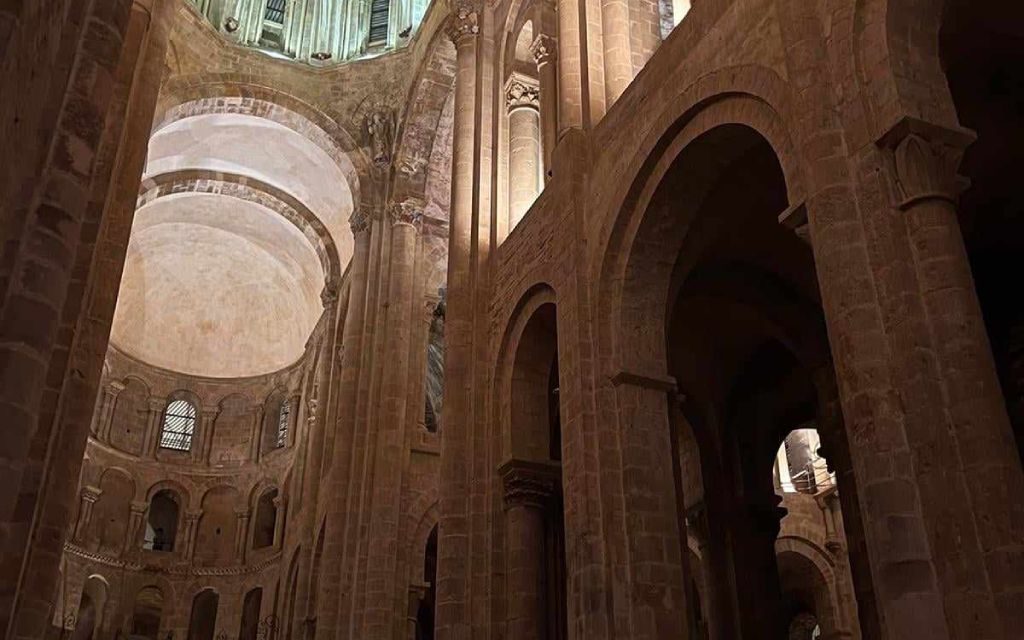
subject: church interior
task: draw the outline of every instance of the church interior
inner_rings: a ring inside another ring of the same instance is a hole
[[[1016,284],[1024,267],[1024,5],[951,0],[1,0],[0,17],[0,630],[11,640],[1024,640],[1024,299]]]

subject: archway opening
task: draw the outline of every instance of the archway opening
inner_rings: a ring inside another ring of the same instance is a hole
[[[774,147],[759,133],[746,125],[726,124],[706,130],[681,147],[670,142],[664,147],[676,153],[653,189],[626,260],[621,307],[621,349],[627,364],[645,372],[664,365],[678,387],[677,402],[670,403],[669,415],[676,452],[675,470],[679,516],[700,554],[699,565],[688,568],[703,588],[700,617],[691,610],[690,628],[707,627],[709,638],[785,638],[789,621],[774,550],[784,513],[771,470],[781,441],[794,429],[812,425],[820,428],[829,446],[845,451],[845,433],[840,414],[831,410],[837,398],[812,251],[806,237],[778,223],[780,214],[789,209],[787,179]],[[850,483],[842,504],[856,503],[855,487]],[[633,361],[650,353],[666,362]],[[851,470],[847,456],[836,455],[836,463]],[[845,525],[857,529],[860,520],[852,518]],[[684,557],[691,541],[682,539]]]
[[[423,580],[426,586],[423,596],[419,600],[416,615],[416,640],[434,640],[434,618],[436,594],[437,564],[437,548],[438,528],[436,524],[429,533],[424,555]]]
[[[167,552],[174,551],[179,517],[179,499],[172,491],[164,489],[159,491],[153,495],[148,510],[143,548],[154,551]]]
[[[159,635],[164,603],[163,595],[159,588],[152,586],[148,586],[141,589],[136,596],[132,614],[131,629],[131,638],[138,639],[157,640]]]
[[[509,552],[510,573],[516,577],[509,584],[509,633],[514,636],[560,640],[568,637],[567,617],[564,506],[561,471],[562,448],[559,397],[558,337],[556,305],[552,302],[542,302],[529,315],[515,344],[515,352],[510,371],[508,431],[510,459],[500,469],[505,488],[507,536],[510,544]]]
[[[213,640],[215,636],[219,601],[219,595],[212,587],[202,590],[194,596],[192,606],[188,630],[188,640]]]
[[[259,586],[246,592],[243,601],[242,612],[238,640],[256,640],[259,631],[261,607],[263,590]]]
[[[275,487],[262,493],[259,498],[256,507],[256,514],[254,522],[253,549],[259,549],[273,546],[275,542],[275,536],[278,513],[277,501],[279,493]]]
[[[1024,7],[1018,3],[996,3],[983,6],[964,0],[948,1],[940,38],[940,55],[960,124],[977,132],[977,140],[967,149],[959,170],[969,181],[969,187],[961,195],[957,209],[1003,393],[1022,460],[1024,460],[1024,298],[1007,286],[1014,274],[1019,273],[1024,247],[1024,194],[1019,187],[1019,168],[1024,162],[1024,147],[1006,141],[1024,139]]]

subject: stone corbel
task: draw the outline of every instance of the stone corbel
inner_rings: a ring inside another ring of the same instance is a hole
[[[670,393],[675,393],[677,389],[677,382],[673,377],[665,375],[653,375],[630,371],[623,369],[611,376],[610,380],[614,387],[625,386],[633,386],[651,390],[662,391]]]
[[[778,216],[778,222],[783,226],[791,230],[801,240],[810,245],[811,241],[806,203],[802,201],[791,206],[784,212]]]
[[[969,181],[957,173],[965,151],[978,137],[973,131],[963,128],[950,128],[909,117],[905,117],[880,137],[876,144],[885,152],[887,165],[894,187],[894,206],[905,211],[920,203],[937,200],[955,204],[959,196],[969,185]]]

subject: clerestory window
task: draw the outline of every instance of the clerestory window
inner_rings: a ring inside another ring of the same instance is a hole
[[[169,403],[164,413],[164,417],[160,440],[160,447],[180,451],[189,451],[191,447],[196,420],[196,407],[186,400],[176,400]]]

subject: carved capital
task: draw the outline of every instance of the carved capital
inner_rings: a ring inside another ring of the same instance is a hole
[[[143,514],[147,510],[149,506],[148,502],[143,502],[135,501],[130,504],[130,512],[133,514]]]
[[[101,489],[97,487],[87,485],[81,489],[81,498],[84,502],[95,503],[100,497],[102,493]]]
[[[453,7],[452,13],[445,28],[447,35],[457,46],[468,41],[479,33],[478,14],[476,10],[472,5],[466,4],[460,4]]]
[[[976,134],[966,129],[953,129],[936,125],[908,117],[903,119],[881,137],[877,144],[887,152],[888,165],[895,188],[896,205],[901,209],[906,210],[923,201],[938,200],[954,203],[965,187],[966,179],[960,177],[957,173],[965,151],[976,138]]]
[[[108,394],[115,397],[125,390],[126,386],[123,382],[117,381],[112,381],[107,385],[105,389]]]
[[[504,491],[504,498],[506,507],[524,506],[540,509],[545,507],[557,490],[560,480],[560,471],[558,467],[550,464],[517,460],[509,460],[498,469],[503,481]]]
[[[320,294],[322,305],[326,308],[330,307],[338,298],[338,286],[336,281],[332,280],[327,280]]]
[[[366,231],[369,227],[370,220],[368,215],[362,210],[356,210],[351,215],[349,220],[351,229],[353,234],[357,234],[361,232]]]
[[[507,106],[510,111],[520,108],[531,108],[539,111],[540,99],[539,86],[532,80],[514,73],[510,78],[505,88],[506,94]]]
[[[539,34],[531,45],[530,50],[538,66],[548,63],[553,62],[557,49],[554,39],[547,35],[543,34]]]
[[[409,198],[401,202],[393,204],[390,210],[390,216],[393,224],[408,224],[417,226],[421,223],[423,216],[424,205],[423,201],[417,198]]]

